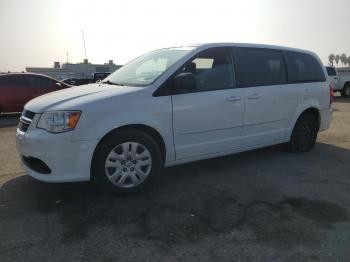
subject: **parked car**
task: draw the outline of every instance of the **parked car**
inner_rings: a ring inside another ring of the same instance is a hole
[[[60,90],[71,86],[50,77],[38,74],[26,73],[11,73],[0,75],[0,113],[9,112],[21,112],[25,104],[32,99],[38,96],[54,91]]]
[[[332,93],[326,71],[318,57],[311,52],[282,47],[241,44],[205,44],[184,47],[160,49],[141,56],[124,66],[100,83],[70,88],[34,99],[26,104],[16,136],[18,148],[26,172],[34,178],[48,182],[64,182],[94,180],[103,189],[118,193],[128,193],[136,191],[147,185],[163,166],[170,166],[220,156],[286,142],[292,152],[305,152],[314,147],[318,132],[330,128]]]
[[[329,77],[333,85],[333,88],[335,92],[340,92],[343,98],[344,97],[350,97],[350,72],[344,73],[346,72],[338,72],[336,68],[328,66],[326,66],[326,69]]]
[[[62,82],[72,86],[76,86],[88,84],[94,82],[92,79],[87,79],[71,78],[67,78],[63,80],[62,81]]]
[[[101,81],[102,80],[109,76],[112,73],[108,72],[97,72],[93,73],[93,82]]]

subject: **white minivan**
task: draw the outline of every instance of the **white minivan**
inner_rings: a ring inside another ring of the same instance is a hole
[[[332,94],[326,71],[318,57],[312,52],[282,47],[250,44],[213,43],[160,49],[143,55],[130,62],[99,83],[75,87],[41,96],[27,103],[21,117],[16,136],[18,150],[26,172],[36,179],[48,182],[94,181],[105,190],[118,193],[134,192],[147,185],[161,168],[193,161],[221,156],[286,142],[292,152],[306,152],[314,146],[318,132],[330,127]]]

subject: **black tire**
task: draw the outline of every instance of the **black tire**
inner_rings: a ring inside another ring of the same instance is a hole
[[[129,194],[138,192],[145,188],[154,178],[159,172],[162,166],[162,158],[160,149],[158,145],[152,137],[145,133],[134,129],[125,129],[123,130],[117,131],[110,134],[101,141],[95,150],[91,166],[91,178],[97,185],[101,189],[105,192],[115,194]],[[114,185],[108,178],[105,169],[106,160],[109,154],[116,146],[128,142],[135,142],[143,145],[150,153],[152,160],[152,164],[150,172],[145,180],[140,184],[136,186],[125,188]]]
[[[345,85],[343,89],[341,91],[341,96],[344,97],[350,97],[350,84],[346,84],[348,85]]]
[[[289,151],[297,153],[306,152],[312,149],[315,145],[319,128],[318,122],[313,114],[305,113],[300,116],[295,125],[291,137],[289,144],[288,142],[288,147]]]

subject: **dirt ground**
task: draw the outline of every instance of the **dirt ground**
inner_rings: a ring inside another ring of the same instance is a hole
[[[15,145],[15,128],[19,115],[2,116],[0,122],[0,261],[193,261],[348,261],[350,256],[350,99],[337,97],[334,106],[335,110],[331,129],[320,134],[315,149],[305,154],[293,154],[285,151],[282,146],[277,146],[165,169],[159,178],[145,193],[127,197],[111,197],[101,193],[91,183],[47,184],[35,180],[25,174],[20,166]]]

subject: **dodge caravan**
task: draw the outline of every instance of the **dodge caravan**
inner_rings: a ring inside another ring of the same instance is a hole
[[[139,57],[124,66],[99,83],[62,90],[38,97],[26,104],[16,134],[17,146],[25,171],[34,178],[48,182],[94,181],[105,190],[118,193],[129,193],[141,189],[151,181],[161,168],[193,161],[221,156],[282,143],[286,143],[292,152],[306,152],[314,146],[318,132],[330,128],[332,92],[326,71],[318,57],[312,52],[282,47],[260,45],[216,43],[167,48],[154,51]]]

